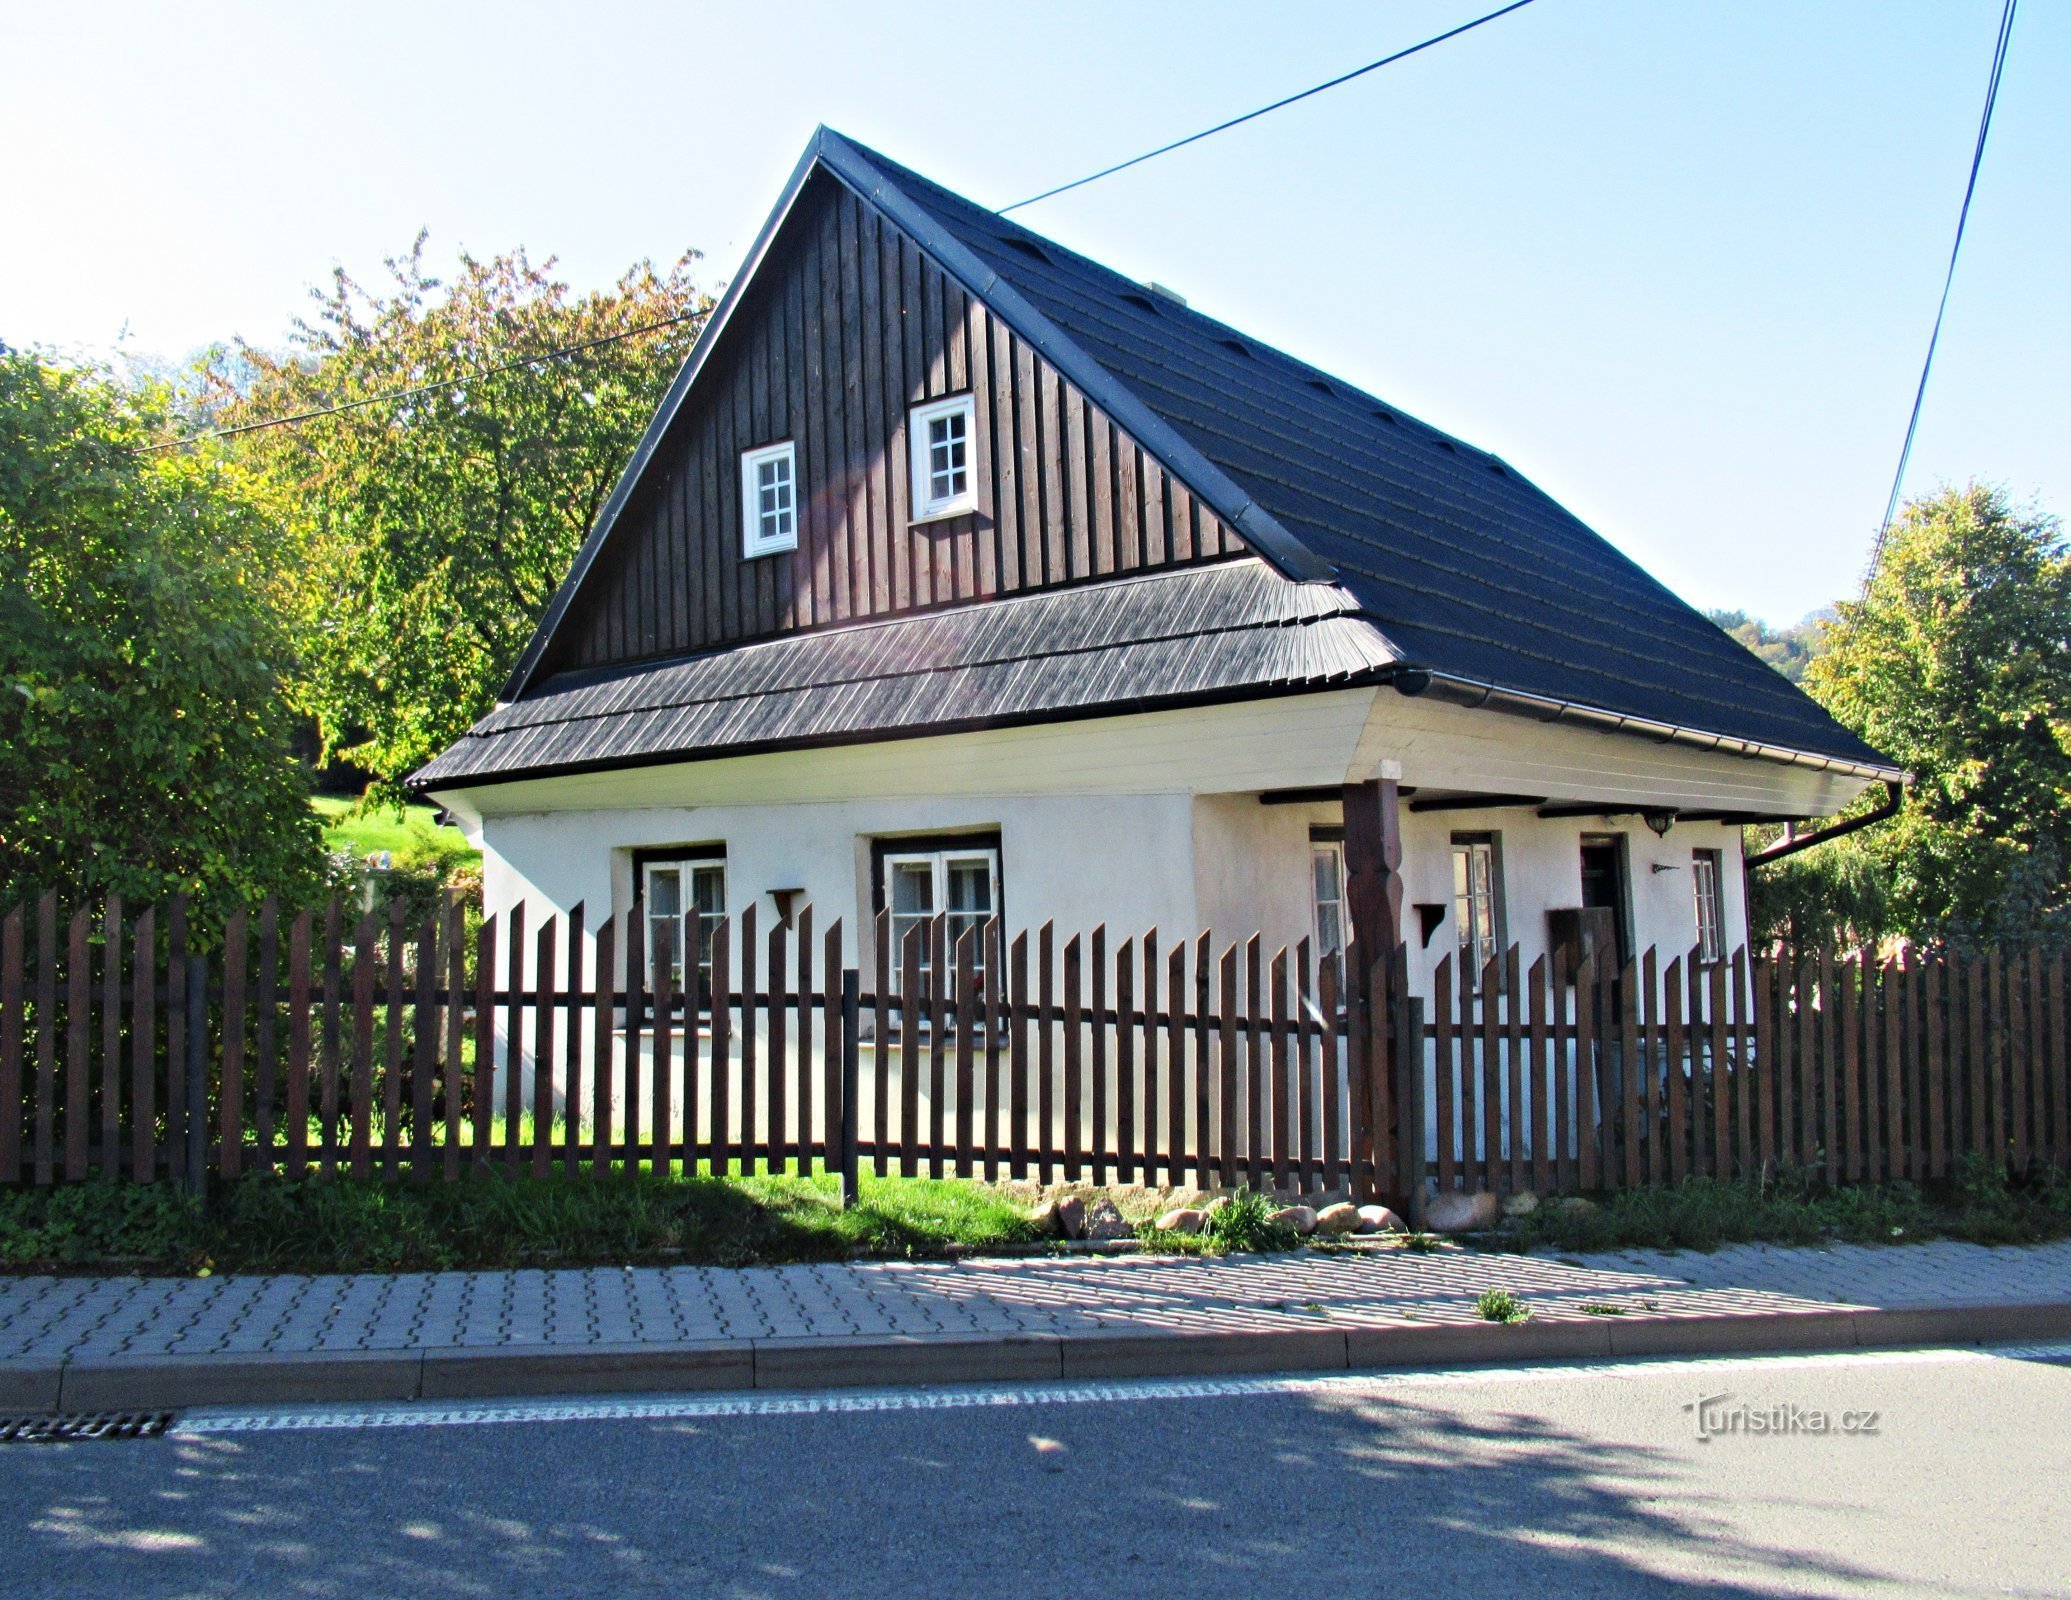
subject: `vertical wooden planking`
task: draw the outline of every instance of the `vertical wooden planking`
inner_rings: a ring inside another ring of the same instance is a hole
[[[351,1176],[363,1180],[371,1175],[371,1146],[375,993],[379,959],[378,925],[370,912],[358,924],[353,976],[354,1031],[349,1102],[350,1134],[349,1155]]]
[[[101,1023],[101,1125],[97,1165],[103,1182],[118,1181],[122,1168],[121,1136],[123,951],[124,937],[121,895],[110,892],[104,909],[103,932]]]
[[[1045,470],[1051,505],[1048,534],[1054,576],[1077,581],[1095,575],[1092,549],[1090,497],[1092,473],[1088,463],[1086,406],[1076,389],[1060,384],[1050,369],[1040,368],[1039,373],[1045,416],[1059,418],[1059,431],[1051,446]]]
[[[1001,1023],[1000,990],[1006,978],[999,921],[996,917],[988,919],[983,928],[983,978],[981,998],[984,1004],[984,1124],[983,1129],[984,1175],[987,1182],[999,1181],[1000,1124],[1003,1101],[1001,1068],[1003,1041]]]
[[[890,1020],[892,979],[891,921],[888,909],[877,912],[874,926],[873,949],[875,968],[873,1035],[873,1063],[876,1175],[888,1175],[892,1142],[890,1058],[895,1043]],[[901,1070],[902,1087],[910,1075]],[[901,1123],[902,1130],[910,1127],[910,1119]]]
[[[1091,1036],[1090,1040],[1091,1166],[1094,1184],[1105,1184],[1110,1177],[1108,1121],[1109,1099],[1106,928],[1104,922],[1093,929],[1089,943],[1091,975]]]
[[[571,1180],[581,1172],[580,1130],[585,1098],[583,1091],[583,1008],[586,1000],[582,965],[585,940],[586,904],[579,901],[567,915],[567,940],[562,997],[564,1012],[559,1041],[563,1066],[556,1115],[560,1128],[562,1169]]]
[[[1574,1037],[1577,1175],[1579,1187],[1587,1191],[1597,1187],[1600,1172],[1610,1172],[1609,1125],[1598,1091],[1597,1053],[1598,977],[1594,954],[1584,956],[1574,971]]]
[[[1135,1179],[1134,1141],[1135,1131],[1135,1041],[1133,940],[1125,938],[1116,952],[1115,971],[1115,1100],[1117,1180],[1125,1185]]]
[[[1449,951],[1440,956],[1434,972],[1432,1029],[1434,1073],[1433,1119],[1437,1145],[1435,1169],[1439,1192],[1453,1191],[1458,1179],[1455,1139],[1455,1099],[1454,954]]]
[[[955,1173],[967,1179],[973,1172],[972,1154],[976,1136],[974,1113],[975,1082],[973,1057],[977,1019],[975,991],[974,930],[966,926],[954,940],[954,1018],[956,1065]]]
[[[1744,1169],[1751,1158],[1759,1163],[1758,1173],[1765,1178],[1773,1168],[1776,1152],[1774,1135],[1776,1086],[1780,1065],[1782,1020],[1778,1015],[1777,1000],[1783,965],[1781,954],[1765,960],[1757,959],[1753,964],[1752,982],[1754,1031],[1755,1097],[1752,1140],[1743,1142],[1741,1157]],[[1750,1059],[1743,1040],[1743,1072]]]
[[[787,1098],[787,1131],[793,1135],[788,1144],[796,1151],[800,1175],[809,1174],[814,1098],[812,1064],[813,922],[812,908],[809,903],[799,908],[792,933],[796,953],[795,972],[795,1004],[786,1006],[795,1012],[796,1068],[797,1095],[794,1103]],[[839,991],[837,987],[835,1014],[838,1018]]]
[[[157,1162],[156,1117],[157,1037],[155,1007],[157,980],[156,909],[147,906],[138,919],[132,937],[131,1064],[132,1079],[130,1099],[131,1150],[130,1169],[134,1182],[155,1182]],[[8,1144],[19,1139],[20,1080],[19,1022],[12,1055],[16,1070],[10,1080],[0,1064],[0,1101],[6,1107],[0,1133],[0,1182],[20,1181],[18,1143]],[[11,918],[14,927],[16,988],[19,993],[20,909]],[[8,1055],[4,1045],[0,1044],[0,1059]]]
[[[1064,943],[1062,976],[1063,994],[1063,1175],[1067,1181],[1077,1181],[1082,1171],[1081,1148],[1081,949],[1079,936],[1075,933]],[[1049,923],[1045,923],[1045,951],[1048,947]]]
[[[925,994],[922,984],[922,949],[926,934],[925,925],[917,924],[908,928],[902,939],[899,1044],[901,1063],[901,1177],[914,1177],[919,1170],[920,1130],[920,1068],[924,1043]]]
[[[235,1179],[241,1170],[247,1001],[249,913],[241,907],[226,922],[222,960],[221,1034],[218,1097],[218,1170],[225,1179]]]
[[[69,922],[66,951],[65,1060],[63,1139],[65,1180],[75,1182],[87,1177],[90,1122],[89,1035],[91,1014],[90,912],[82,902]]]
[[[1244,1088],[1247,1104],[1247,1165],[1250,1187],[1264,1191],[1268,1175],[1265,1116],[1267,1062],[1264,1037],[1265,983],[1260,936],[1254,932],[1245,943],[1246,991],[1248,1007],[1245,1019],[1246,1041],[1246,1064]]]
[[[1289,953],[1285,945],[1276,952],[1270,967],[1271,1106],[1270,1111],[1271,1170],[1275,1190],[1284,1193],[1289,1187],[1293,1146],[1290,1124]]]
[[[465,1032],[466,955],[464,910],[457,897],[446,904],[443,943],[446,961],[444,1020],[442,1103],[442,1175],[446,1182],[456,1181],[460,1175],[461,1118]]]
[[[853,1121],[845,1096],[852,1090],[844,1075],[843,989],[845,968],[843,920],[837,916],[823,935],[822,1048],[823,1092],[820,1098],[824,1169],[835,1172],[841,1167],[843,1130],[846,1124],[861,1129],[860,1106],[854,1108]],[[853,1082],[859,1090],[860,1073]]]
[[[752,900],[743,909],[739,919],[740,983],[739,1091],[738,1098],[741,1112],[740,1171],[744,1176],[754,1172],[757,1161],[766,1155],[756,1124],[756,1110],[763,1104],[756,1090],[758,1071],[758,1037],[755,1013],[758,968],[757,929],[758,905]]]
[[[1832,951],[1821,949],[1818,966],[1819,1015],[1817,1027],[1821,1113],[1821,1147],[1824,1153],[1825,1181],[1830,1185],[1837,1184],[1840,1178],[1837,1103],[1838,1008],[1836,1002]]]
[[[1227,946],[1219,962],[1219,1045],[1217,1060],[1220,1118],[1220,1179],[1225,1186],[1234,1186],[1239,1179],[1237,1093],[1238,1056],[1237,1015],[1239,1004],[1236,945]]]
[[[929,1037],[929,1087],[931,1099],[930,1132],[931,1155],[929,1170],[931,1178],[944,1176],[947,1168],[951,1127],[948,1121],[948,1053],[953,1014],[951,986],[952,953],[947,935],[947,916],[939,911],[927,926],[928,956]]]
[[[2031,1037],[2029,1023],[2033,1004],[2027,981],[2028,969],[2022,954],[2016,950],[2005,963],[2008,1003],[2008,1070],[2006,1080],[2008,1142],[2015,1172],[2024,1172],[2029,1164],[2031,1142],[2028,1099],[2028,1086]]]
[[[1863,952],[1859,951],[1841,963],[1837,1006],[1842,1046],[1842,1058],[1839,1083],[1843,1169],[1849,1181],[1859,1181],[1863,1175],[1863,1120],[1861,1062],[1862,999],[1859,986],[1863,967]]]
[[[1204,1189],[1211,1186],[1215,1147],[1212,1138],[1215,1116],[1212,1028],[1212,936],[1206,929],[1195,938],[1194,953],[1192,1052],[1195,1127],[1194,1168],[1196,1185]]]
[[[712,1170],[715,1175],[723,1173],[730,1159],[739,1161],[739,1170],[745,1172],[745,1152],[750,1105],[744,1100],[740,1106],[741,1130],[737,1138],[731,1131],[727,1102],[732,1050],[731,953],[733,944],[731,919],[723,917],[715,927],[712,948],[712,1001],[710,1015],[710,1049],[713,1099]]]
[[[1665,1076],[1665,1117],[1654,1125],[1655,1136],[1663,1147],[1661,1162],[1671,1183],[1679,1185],[1687,1175],[1687,1097],[1683,1080],[1684,1019],[1682,1006],[1683,956],[1672,957],[1662,973],[1662,1061],[1657,1069],[1650,1059],[1649,1068],[1652,1081]],[[1650,1161],[1650,1175],[1656,1163]]]
[[[1340,1157],[1344,1134],[1339,1089],[1342,1079],[1340,1064],[1338,953],[1325,953],[1317,966],[1318,1002],[1321,1017],[1320,1062],[1322,1082],[1322,1141],[1323,1147],[1322,1188],[1333,1192],[1340,1186]],[[1356,1170],[1356,1152],[1345,1152],[1354,1156],[1352,1164]]]
[[[1186,1014],[1187,976],[1187,943],[1177,939],[1167,959],[1166,990],[1166,1074],[1168,1091],[1166,1125],[1166,1182],[1175,1188],[1185,1181],[1187,1142],[1186,1056],[1189,1019]]]
[[[1926,1113],[1926,1178],[1938,1180],[1949,1174],[1945,1131],[1946,1103],[1946,1044],[1947,1014],[1944,1001],[1945,960],[1938,957],[1928,964],[1923,974],[1926,1041],[1925,1065],[1927,1074]]]
[[[2026,1061],[2026,1093],[2023,1097],[2027,1127],[2027,1150],[2037,1160],[2046,1159],[2049,1142],[2045,1095],[2047,1071],[2048,1002],[2044,967],[2039,949],[2031,945],[2026,956],[2028,1011],[2028,1049]]]
[[[1648,1042],[1640,1024],[1640,966],[1629,958],[1623,965],[1618,988],[1621,1083],[1621,1096],[1624,1108],[1624,1179],[1627,1187],[1639,1188],[1643,1182],[1641,1122],[1645,1089],[1643,1080],[1651,1076],[1650,1064],[1642,1058]]]
[[[413,1032],[410,1110],[410,1174],[414,1183],[428,1181],[432,1150],[431,1127],[436,1057],[441,1027],[436,998],[438,935],[437,914],[425,918],[416,943],[412,1016]]]
[[[535,1179],[545,1179],[551,1171],[551,1136],[553,1105],[552,1064],[555,1056],[558,919],[551,916],[543,920],[535,936],[532,1075],[531,1086],[530,1172]],[[509,1135],[516,1138],[516,1128]]]
[[[1865,1176],[1872,1181],[1893,1175],[1889,1148],[1883,1133],[1884,1025],[1883,1008],[1885,996],[1884,972],[1873,950],[1864,952],[1861,978],[1860,1023],[1863,1037],[1864,1087],[1862,1114]]]
[[[402,1093],[402,1044],[404,1009],[403,957],[405,946],[405,907],[400,898],[391,899],[388,907],[383,1022],[383,1057],[380,1091],[382,1111],[382,1170],[385,1181],[394,1182],[398,1178],[401,1156]]]
[[[1025,929],[1012,940],[1007,995],[1007,1025],[1009,1032],[1011,1091],[1009,1126],[1010,1177],[1018,1181],[1028,1176],[1030,1147],[1044,1153],[1040,1166],[1041,1182],[1049,1182],[1047,1155],[1050,1105],[1048,1061],[1045,1049],[1040,1089],[1041,1121],[1032,1138],[1030,1126],[1028,1003],[1030,999],[1028,938]],[[1047,1021],[1039,1024],[1047,1044]],[[1045,948],[1042,961],[1047,977],[1048,957]],[[1042,1003],[1047,1011],[1047,982]]]
[[[312,959],[313,913],[305,908],[293,917],[288,933],[287,1042],[284,1063],[285,1090],[284,1099],[285,1138],[282,1165],[284,1176],[298,1181],[305,1176],[309,1158],[309,1121],[313,1049],[312,1004],[314,983]],[[270,1161],[273,1147],[270,1135],[262,1138],[262,1156]]]
[[[1709,970],[1709,1010],[1711,1103],[1712,1175],[1722,1180],[1732,1176],[1732,1155],[1729,1134],[1732,1123],[1729,1073],[1732,1066],[1728,1052],[1728,996],[1726,963],[1722,960],[1713,962]]]
[[[1507,1081],[1507,1163],[1509,1188],[1512,1194],[1524,1188],[1524,1147],[1528,1127],[1525,1074],[1523,1058],[1527,1041],[1524,1028],[1525,1009],[1520,984],[1518,947],[1512,943],[1504,956],[1503,979],[1505,1077]]]
[[[1157,1037],[1158,993],[1157,933],[1154,926],[1144,934],[1140,945],[1142,965],[1139,1011],[1142,1029],[1141,1051],[1140,1148],[1143,1181],[1147,1185],[1154,1183],[1158,1142],[1159,1111],[1163,1102],[1159,1083]]]
[[[2008,1158],[2007,1125],[2004,1089],[2006,993],[2001,950],[1995,946],[1988,951],[1985,962],[1983,1001],[1973,1010],[1973,1039],[1982,1041],[1979,1059],[1983,1087],[1985,1139],[1978,1153],[1995,1164],[2003,1164]],[[2001,1019],[1998,1026],[1986,1026],[1986,1018]]]
[[[1903,957],[1891,965],[1883,974],[1883,1082],[1886,1176],[1894,1178],[1911,1177],[1910,1166],[1905,1157],[1904,1062],[1910,1036],[1905,965]]]
[[[1502,1190],[1504,1172],[1504,1090],[1502,1058],[1501,1016],[1503,972],[1502,957],[1494,954],[1483,965],[1479,979],[1480,1108],[1482,1123],[1480,1131],[1480,1171],[1482,1184],[1490,1193]]]
[[[1295,957],[1291,1051],[1294,1077],[1296,1130],[1299,1136],[1297,1161],[1298,1188],[1320,1186],[1321,1172],[1316,1145],[1316,1095],[1310,1069],[1310,1043],[1314,1037],[1313,1024],[1309,1021],[1314,1005],[1310,941],[1305,937],[1297,942]]]
[[[2049,977],[2051,1028],[2047,1069],[2052,1110],[2051,1159],[2059,1168],[2071,1167],[2071,1106],[2067,1106],[2067,1094],[2071,1094],[2071,1069],[2067,1069],[2067,1059],[2071,1059],[2071,1041],[2067,1041],[2067,1017],[2063,956],[2052,960]]]
[[[323,940],[323,1021],[318,1095],[320,1173],[334,1176],[339,1166],[338,1144],[345,1059],[344,1033],[346,1013],[346,999],[343,974],[345,943],[344,911],[341,898],[334,894],[326,907]]]
[[[255,1014],[255,1098],[254,1123],[261,1166],[270,1169],[274,1163],[276,1110],[278,1103],[278,1016],[280,997],[278,983],[279,936],[279,907],[277,897],[270,894],[262,902]]]
[[[22,907],[15,905],[0,923],[0,1184],[11,1185],[20,1182],[22,1169],[23,1049],[27,1000],[24,978],[24,921]],[[136,1174],[139,1181],[149,1181],[150,1169],[139,1162]],[[151,960],[148,953],[136,963],[141,974],[148,971]]]
[[[789,996],[789,929],[780,918],[773,921],[767,936],[767,982],[766,1011],[767,1042],[764,1102],[766,1119],[764,1160],[768,1171],[778,1174],[786,1170],[789,1123],[787,1103],[787,1081],[790,1061],[789,1034],[785,1012]]]
[[[1549,1192],[1555,1176],[1550,1157],[1553,1129],[1549,1103],[1549,1003],[1547,962],[1543,955],[1535,958],[1526,976],[1529,1001],[1529,1045],[1526,1072],[1531,1122],[1532,1189],[1542,1195]]]
[[[477,931],[475,956],[474,1057],[472,1088],[474,1113],[471,1143],[471,1167],[478,1172],[487,1172],[495,1103],[495,1024],[497,917],[494,913],[485,916]]]
[[[653,1096],[647,1140],[643,1145],[636,1137],[637,1119],[631,1106],[628,1110],[628,1143],[634,1153],[628,1169],[636,1172],[644,1154],[652,1176],[666,1176],[671,1156],[669,1089],[674,1076],[676,1003],[675,980],[677,918],[655,922],[649,956],[651,963],[647,988],[652,997],[652,1054],[650,1092]],[[695,1051],[695,1025],[687,1015],[685,1048]],[[684,963],[687,978],[695,966],[688,951]]]
[[[1733,1079],[1731,1100],[1733,1120],[1732,1166],[1727,1165],[1722,1154],[1721,1177],[1732,1171],[1745,1180],[1750,1174],[1753,1160],[1753,1056],[1754,1022],[1749,985],[1749,955],[1745,946],[1735,949],[1731,963],[1731,982]],[[1721,1150],[1726,1149],[1722,1134]]]
[[[607,914],[600,921],[596,937],[591,1024],[591,1102],[589,1124],[590,1169],[592,1177],[601,1181],[609,1175],[614,1145],[612,1126],[612,1100],[615,994],[618,984],[618,938],[620,919]],[[449,1154],[448,1171],[451,1176],[455,1161]],[[449,1139],[456,1137],[449,1117]],[[461,982],[457,975],[453,986],[457,994]],[[627,932],[634,932],[628,919]]]
[[[1707,1040],[1704,975],[1705,965],[1700,951],[1693,947],[1686,964],[1688,1003],[1687,1023],[1689,1128],[1688,1133],[1689,1171],[1706,1176],[1709,1166],[1709,1150],[1707,1137],[1708,1075],[1704,1065],[1705,1045]]]

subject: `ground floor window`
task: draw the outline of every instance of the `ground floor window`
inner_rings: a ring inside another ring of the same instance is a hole
[[[667,942],[672,985],[680,996],[686,992],[686,956],[695,974],[697,1005],[708,1008],[712,993],[712,950],[717,929],[726,916],[725,862],[720,847],[704,847],[700,851],[669,855],[641,853],[637,863],[645,921],[646,981],[650,982],[660,960],[663,941]]]
[[[1696,941],[1700,961],[1709,963],[1723,960],[1725,952],[1724,917],[1722,890],[1722,854],[1719,850],[1701,849],[1693,852],[1693,880]]]
[[[1318,959],[1341,956],[1345,945],[1345,888],[1344,849],[1340,830],[1318,828],[1310,830],[1311,890],[1315,946]]]
[[[920,962],[923,972],[932,971],[938,954],[932,947],[932,927],[938,915],[942,920],[944,946],[939,958],[952,963],[958,939],[968,930],[982,934],[975,943],[975,966],[984,967],[982,929],[1002,910],[1001,857],[997,834],[943,839],[879,841],[873,848],[876,864],[874,895],[877,910],[889,912],[890,964],[896,984],[901,969],[908,930],[921,929]]]
[[[1501,886],[1499,841],[1495,834],[1454,834],[1452,842],[1456,936],[1461,959],[1466,965],[1469,983],[1478,987],[1483,971],[1501,949]]]

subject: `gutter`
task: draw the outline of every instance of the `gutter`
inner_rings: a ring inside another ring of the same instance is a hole
[[[1903,802],[1905,785],[1902,781],[1886,780],[1886,798],[1868,812],[1842,820],[1803,836],[1788,838],[1746,857],[1745,864],[1749,869],[1783,858],[1888,819],[1899,810]]]
[[[1505,688],[1489,682],[1403,664],[1392,678],[1399,693],[1413,697],[1429,694],[1438,699],[1472,709],[1493,709],[1545,722],[1577,724],[1604,731],[1620,732],[1710,751],[1772,761],[1901,786],[1907,776],[1901,769],[1839,758],[1615,712],[1582,703]]]

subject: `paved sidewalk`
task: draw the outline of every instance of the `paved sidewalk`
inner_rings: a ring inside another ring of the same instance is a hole
[[[394,1275],[0,1279],[0,1397],[15,1406],[114,1404],[535,1391],[543,1388],[728,1387],[1162,1371],[1359,1365],[1637,1352],[1642,1349],[1757,1348],[2024,1336],[2071,1330],[2071,1243],[1997,1250],[1939,1241],[1907,1247],[1729,1248],[1712,1254],[1632,1252],[1586,1258],[1515,1257],[1452,1248],[1203,1259],[1144,1257],[849,1263],[765,1268],[610,1268]],[[1513,1330],[1479,1320],[1475,1300],[1485,1288],[1506,1288],[1531,1306],[1532,1323]]]

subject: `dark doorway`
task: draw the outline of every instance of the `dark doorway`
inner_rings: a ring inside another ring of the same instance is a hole
[[[1583,835],[1580,846],[1581,898],[1587,921],[1597,924],[1592,942],[1608,937],[1620,965],[1631,957],[1629,931],[1628,876],[1625,842],[1619,835]]]

